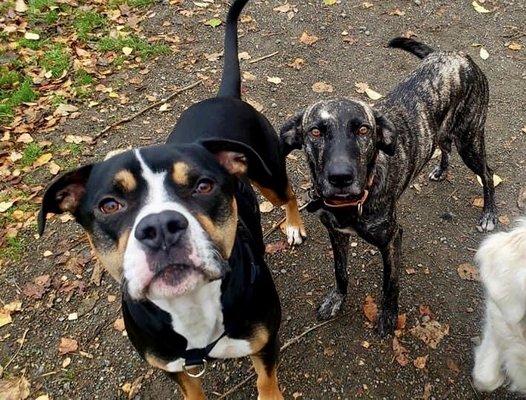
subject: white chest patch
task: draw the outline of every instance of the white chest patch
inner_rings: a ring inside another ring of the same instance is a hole
[[[224,332],[223,313],[220,299],[221,293],[221,281],[218,280],[207,284],[187,295],[169,300],[165,298],[157,299],[149,299],[157,306],[171,315],[173,328],[176,333],[184,337],[188,341],[187,349],[201,349],[218,339]],[[216,344],[210,353],[209,357],[222,359],[243,357],[253,353],[250,344],[247,340],[233,339],[225,336]],[[184,360],[180,358],[166,364],[166,370],[170,372],[179,372],[183,370]]]

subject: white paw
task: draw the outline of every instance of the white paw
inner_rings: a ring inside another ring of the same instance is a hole
[[[477,226],[477,230],[480,232],[489,232],[494,230],[496,226],[497,222],[497,219],[494,213],[487,213],[482,216]]]
[[[474,385],[479,391],[488,392],[492,392],[498,388],[503,384],[505,380],[505,376],[501,372],[497,373],[486,371],[486,373],[482,371],[474,371],[473,376],[473,381]]]
[[[303,239],[300,228],[295,226],[287,226],[285,230],[286,236],[287,236],[287,240],[289,245],[298,245],[302,243]]]
[[[444,179],[445,175],[444,171],[439,167],[441,166],[436,166],[433,170],[429,175],[429,180],[434,181],[440,181]]]

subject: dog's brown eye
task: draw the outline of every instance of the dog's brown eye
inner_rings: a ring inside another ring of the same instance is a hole
[[[99,204],[99,208],[102,213],[107,214],[113,214],[117,212],[122,209],[123,205],[116,200],[111,198],[107,198],[109,199],[105,199]]]
[[[208,194],[213,190],[214,186],[214,182],[208,179],[203,179],[198,182],[198,183],[195,189],[195,193],[202,194]]]
[[[361,126],[358,130],[358,134],[363,135],[367,134],[369,131],[369,127],[365,126]]]
[[[311,136],[315,137],[316,138],[320,137],[321,135],[321,131],[319,129],[315,128],[310,131]]]

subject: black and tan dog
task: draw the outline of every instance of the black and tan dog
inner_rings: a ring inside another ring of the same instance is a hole
[[[402,230],[397,222],[396,203],[406,188],[431,158],[437,146],[442,150],[442,160],[430,175],[430,179],[439,180],[443,178],[449,163],[449,155],[453,142],[466,166],[481,177],[484,188],[484,208],[478,227],[482,232],[494,229],[496,222],[496,211],[492,173],[487,164],[484,142],[484,129],[488,100],[488,85],[485,76],[470,57],[461,53],[435,52],[428,46],[409,39],[398,38],[390,41],[390,46],[406,50],[423,59],[421,65],[390,93],[373,107],[357,100],[345,99],[318,102],[298,114],[284,125],[281,131],[281,140],[286,151],[304,147],[311,172],[316,200],[310,204],[311,211],[318,210],[321,220],[328,229],[335,259],[336,287],[325,298],[318,310],[319,318],[326,319],[338,312],[347,292],[347,257],[349,236],[354,229],[363,238],[380,249],[384,266],[382,309],[378,326],[381,336],[392,332],[396,324],[398,309],[398,272],[400,264]]]
[[[279,346],[277,337],[281,317],[279,299],[264,257],[264,247],[257,199],[250,185],[251,180],[275,193],[277,198],[292,200],[276,135],[265,118],[240,99],[240,85],[237,55],[237,19],[247,0],[236,0],[229,11],[226,29],[225,70],[219,96],[195,105],[184,114],[165,145],[138,149],[114,156],[100,163],[91,164],[65,174],[51,184],[45,193],[39,218],[39,230],[43,234],[47,213],[71,212],[85,230],[98,257],[112,275],[122,283],[122,309],[127,333],[133,345],[150,364],[166,371],[178,381],[187,400],[205,398],[199,380],[209,359],[251,356],[257,373],[259,398],[277,400],[282,398],[278,385],[276,373]]]

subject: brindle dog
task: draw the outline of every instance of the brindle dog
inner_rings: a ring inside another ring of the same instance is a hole
[[[396,38],[388,46],[406,50],[423,59],[422,64],[390,93],[373,107],[354,99],[341,99],[318,102],[299,113],[285,124],[281,130],[282,145],[286,152],[304,147],[313,179],[315,200],[310,205],[311,211],[317,211],[323,224],[327,227],[334,252],[336,285],[323,300],[318,310],[319,319],[328,319],[338,312],[347,293],[347,258],[349,237],[353,229],[366,241],[378,247],[382,255],[384,267],[382,308],[378,324],[379,333],[383,336],[393,332],[396,326],[398,311],[398,274],[401,252],[402,230],[397,221],[396,203],[406,188],[431,158],[437,146],[443,151],[441,161],[428,177],[432,180],[443,180],[449,163],[449,156],[453,142],[465,164],[482,179],[484,194],[484,209],[478,225],[479,231],[492,231],[496,224],[496,211],[492,170],[487,166],[484,139],[484,130],[488,101],[488,83],[483,73],[470,57],[460,52],[437,52],[425,45],[410,39]]]

